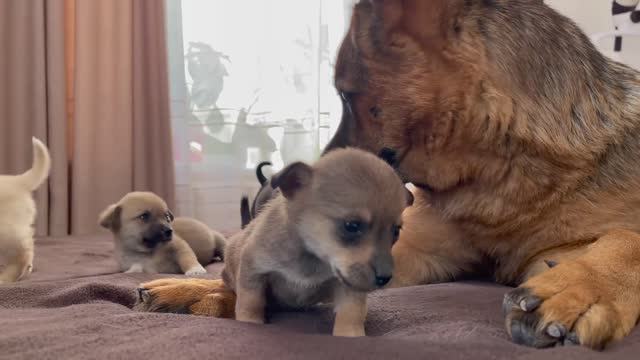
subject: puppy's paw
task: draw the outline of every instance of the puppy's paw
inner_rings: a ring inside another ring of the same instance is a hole
[[[366,336],[365,331],[363,327],[354,327],[352,328],[334,328],[333,332],[333,336],[340,337],[362,337]]]
[[[207,271],[202,265],[198,264],[185,272],[185,275],[190,276],[203,275],[207,273]]]
[[[128,270],[123,273],[140,273],[144,272],[143,266],[140,264],[133,264]]]
[[[137,301],[134,307],[136,311],[190,314],[223,318],[233,318],[236,298],[234,293],[225,286],[223,280],[187,279],[174,279],[166,278],[141,284],[137,291]]]
[[[236,315],[236,320],[243,322],[255,324],[264,324],[264,316],[261,314],[251,314],[244,313]]]
[[[32,274],[33,269],[33,265],[31,264],[30,264],[26,266],[25,267],[21,275],[17,278],[18,281],[23,280]]]
[[[581,345],[595,349],[601,349],[608,344],[621,338],[628,334],[635,323],[635,314],[632,307],[621,305],[620,299],[626,296],[610,286],[613,282],[601,277],[579,262],[558,265],[539,276],[533,278],[518,288],[506,294],[503,303],[507,330],[515,343],[540,348],[550,347],[558,345]]]

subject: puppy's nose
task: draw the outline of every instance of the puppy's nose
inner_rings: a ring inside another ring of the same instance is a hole
[[[165,229],[163,233],[166,238],[171,238],[172,236],[173,230],[169,228]]]
[[[376,284],[378,287],[382,287],[389,283],[392,278],[392,276],[376,276]]]

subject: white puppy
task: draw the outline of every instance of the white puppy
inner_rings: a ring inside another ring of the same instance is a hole
[[[50,169],[50,158],[49,153],[45,145],[37,139],[33,137],[33,163],[31,169],[20,175],[0,175],[0,262],[4,259],[5,267],[0,273],[0,284],[14,282],[27,276],[32,272],[34,251],[33,226],[36,216],[36,206],[31,194],[47,179]]]

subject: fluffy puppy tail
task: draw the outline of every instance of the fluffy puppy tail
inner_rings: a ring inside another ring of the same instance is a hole
[[[30,191],[35,191],[48,177],[51,165],[50,155],[46,146],[41,141],[34,137],[32,138],[33,150],[33,160],[31,169],[18,176],[19,182],[24,185],[25,188]]]
[[[247,196],[243,196],[241,200],[241,210],[240,208],[241,216],[241,229],[243,229],[250,223],[251,219],[249,200]]]
[[[223,261],[224,261],[224,257],[226,248],[226,240],[223,235],[215,231],[211,231],[211,236],[213,237],[215,245],[214,253],[213,257],[216,258],[216,257]]]
[[[265,166],[272,166],[272,163],[267,161],[266,162],[262,162],[257,166],[256,171],[256,177],[257,177],[259,181],[261,186],[265,186],[263,185],[267,182],[267,178],[264,175],[262,171],[262,168]]]

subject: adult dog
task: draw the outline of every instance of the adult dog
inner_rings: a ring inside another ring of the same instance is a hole
[[[405,179],[418,186],[416,205],[405,212],[404,229],[393,251],[396,267],[393,284],[399,286],[448,281],[489,263],[497,282],[520,286],[505,297],[504,306],[507,331],[516,343],[539,347],[574,343],[598,349],[629,334],[640,315],[640,113],[640,78],[638,72],[605,58],[592,45],[587,37],[569,20],[537,0],[372,0],[356,4],[350,29],[338,56],[335,83],[344,103],[342,124],[327,150],[350,145],[378,153],[383,149]],[[186,286],[176,282],[170,288],[152,288],[155,301],[176,302],[183,300]]]

